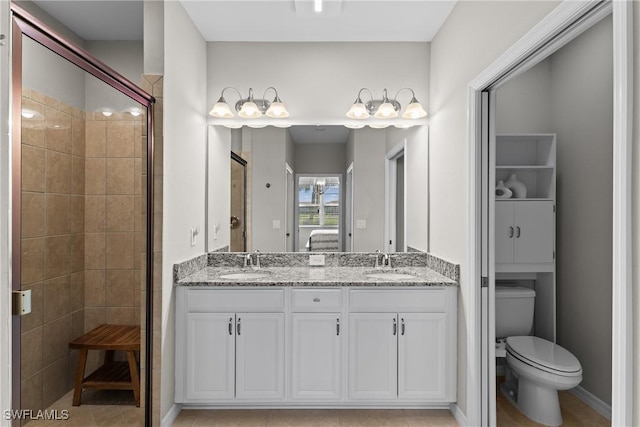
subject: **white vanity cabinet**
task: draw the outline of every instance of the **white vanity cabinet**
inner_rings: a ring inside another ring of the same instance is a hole
[[[367,405],[371,403],[402,407],[443,407],[456,400],[456,313],[457,287],[390,287],[273,288],[178,286],[176,301],[176,402],[194,406],[218,405],[231,407],[251,404],[274,407],[343,407]]]
[[[349,345],[349,398],[357,401],[366,400],[385,401],[389,400],[443,402],[455,400],[455,384],[450,380],[455,379],[455,324],[455,293],[445,289],[423,290],[351,290],[349,321],[350,326]]]
[[[342,389],[341,385],[343,369],[342,362],[343,336],[344,338],[342,289],[291,289],[292,364],[291,375],[291,394],[292,400],[308,400],[313,401],[340,400],[342,396]]]
[[[177,312],[176,359],[176,401],[180,403],[204,403],[217,401],[240,400],[260,401],[265,400],[281,400],[284,396],[285,363],[284,314],[284,290],[215,290],[200,288],[177,288]]]

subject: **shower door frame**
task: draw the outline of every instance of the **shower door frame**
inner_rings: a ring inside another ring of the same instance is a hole
[[[146,147],[147,161],[146,246],[146,265],[145,286],[146,291],[145,314],[146,334],[144,338],[145,342],[145,425],[151,425],[151,367],[152,355],[153,247],[153,173],[154,160],[153,112],[154,98],[122,75],[70,41],[34,16],[12,1],[10,6],[11,12],[11,183],[11,267],[11,291],[21,291],[21,154],[22,58],[22,35],[26,36],[145,107],[147,111],[146,117],[147,135]],[[14,345],[20,342],[20,334],[21,320],[19,315],[11,314],[12,342],[11,346],[12,368],[12,407],[18,410],[21,406],[21,390],[20,363],[20,345]]]

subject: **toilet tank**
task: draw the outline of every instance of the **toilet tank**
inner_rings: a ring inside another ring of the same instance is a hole
[[[505,338],[511,336],[515,336],[530,335],[533,326],[535,295],[535,291],[526,287],[512,286],[496,286],[495,301],[495,314],[496,338]]]

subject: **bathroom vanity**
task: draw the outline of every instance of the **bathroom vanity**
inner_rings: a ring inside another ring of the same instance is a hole
[[[206,267],[176,282],[176,402],[195,406],[210,407],[257,406],[266,407],[365,407],[370,406],[401,407],[445,407],[456,399],[456,326],[457,282],[424,266],[413,266],[381,269],[341,266],[309,267],[269,267],[256,270],[228,266]]]

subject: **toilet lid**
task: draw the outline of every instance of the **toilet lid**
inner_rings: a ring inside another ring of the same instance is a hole
[[[507,349],[515,353],[523,359],[527,360],[531,365],[543,368],[564,373],[581,373],[581,366],[576,357],[567,350],[560,346],[549,341],[533,336],[517,336],[507,338]]]

